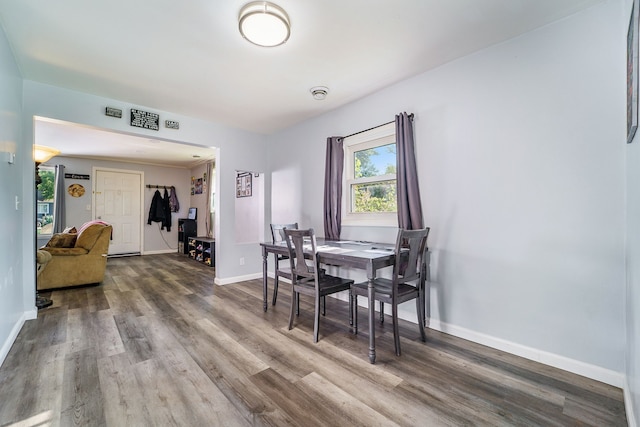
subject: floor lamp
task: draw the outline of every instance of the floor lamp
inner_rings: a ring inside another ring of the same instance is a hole
[[[60,153],[60,151],[46,146],[34,145],[33,155],[35,163],[35,190],[34,205],[35,217],[37,220],[38,204],[38,187],[42,180],[39,174],[39,165],[49,160]],[[36,273],[36,289],[35,293],[36,301],[36,307],[39,309],[45,308],[49,306],[53,303],[50,299],[40,296],[37,289],[37,271]],[[37,251],[37,231],[35,234],[35,247]],[[64,198],[64,195],[60,196]],[[35,220],[34,222],[31,224],[35,224]],[[37,264],[35,269],[37,270]]]

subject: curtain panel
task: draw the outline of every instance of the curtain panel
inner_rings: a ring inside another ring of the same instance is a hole
[[[342,189],[343,164],[344,160],[343,137],[329,137],[327,141],[325,169],[324,196],[324,226],[325,238],[335,240],[339,240],[341,231],[341,211]]]
[[[64,171],[66,166],[59,164],[56,166],[54,196],[54,216],[53,233],[62,233],[66,226],[65,205],[65,197],[66,195],[65,190]]]
[[[405,112],[395,116],[396,137],[397,151],[397,208],[399,229],[419,229],[423,228],[423,218],[415,155],[415,145],[412,119],[413,115],[409,115]]]

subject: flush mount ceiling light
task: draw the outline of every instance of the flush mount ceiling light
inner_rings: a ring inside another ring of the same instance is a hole
[[[327,95],[329,90],[327,87],[322,86],[318,86],[310,89],[310,91],[312,95],[315,100],[323,100],[325,99]]]
[[[244,38],[253,44],[264,47],[272,47],[280,45],[286,42],[290,35],[290,21],[286,12],[280,7],[270,2],[262,1],[257,1],[246,4],[242,8],[239,15],[239,31]]]

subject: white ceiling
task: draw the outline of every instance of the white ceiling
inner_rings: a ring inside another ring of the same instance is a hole
[[[36,144],[55,148],[60,151],[63,156],[142,163],[164,166],[180,167],[190,169],[197,165],[208,162],[215,161],[215,148],[183,144],[107,131],[50,119],[36,118],[34,130]]]
[[[238,32],[237,17],[240,9],[249,0],[121,0],[99,1],[75,0],[0,0],[0,18],[23,76],[27,79],[119,100],[139,106],[195,117],[258,133],[270,134],[353,101],[394,83],[567,16],[603,0],[273,0],[290,15],[293,31],[287,44],[273,48],[260,48],[245,41]],[[323,101],[314,100],[308,89],[317,85],[328,86],[330,95]]]

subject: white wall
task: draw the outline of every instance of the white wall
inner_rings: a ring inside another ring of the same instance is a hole
[[[34,258],[33,252],[29,258],[24,258],[25,241],[34,240],[34,213],[29,212],[23,201],[25,169],[29,178],[28,185],[34,186],[33,181],[34,166],[32,161],[31,147],[25,147],[21,139],[21,132],[22,80],[3,31],[0,28],[0,235],[3,243],[0,247],[0,365],[5,358],[24,321],[35,316],[35,306],[34,289],[23,286],[25,281],[34,279],[35,264],[31,262]],[[5,156],[7,151],[16,153],[15,164],[9,164]],[[30,267],[30,277],[23,276],[23,271]],[[29,220],[32,227],[24,228]],[[17,210],[15,201],[17,196],[19,203]]]
[[[265,225],[265,209],[264,186],[264,173],[255,173],[251,172],[251,182],[252,192],[251,196],[240,197],[236,197],[235,202],[235,223],[237,243],[241,244],[256,245],[260,242],[264,241]]]
[[[625,388],[629,396],[627,403],[627,413],[631,412],[631,404],[636,417],[640,416],[640,341],[639,337],[640,333],[640,138],[636,135],[634,141],[627,146],[626,182],[627,188],[627,207],[626,211],[627,219],[626,285],[626,304],[625,308],[626,322],[626,373],[627,383]]]
[[[630,425],[636,425],[640,416],[640,278],[640,136],[640,132],[637,132],[633,142],[626,146],[626,246],[626,302],[625,306],[626,346],[626,366],[625,403]],[[625,17],[628,17],[631,9],[631,0],[626,0],[625,5]]]
[[[432,227],[429,242],[432,251],[431,326],[621,385],[624,366],[624,214],[625,46],[626,20],[617,2],[606,2],[567,19],[402,82],[345,107],[272,136],[269,153],[272,170],[272,220],[297,221],[322,231],[323,169],[326,137],[334,135],[345,135],[393,120],[395,114],[405,111],[415,114],[418,170],[426,225]],[[393,241],[395,229],[344,228],[343,236]],[[407,305],[403,315],[415,318],[413,305]]]
[[[207,236],[206,228],[207,202],[207,192],[210,192],[211,177],[207,177],[207,182],[203,186],[203,190],[201,194],[195,194],[191,195],[191,179],[192,177],[196,179],[202,178],[203,179],[207,169],[206,165],[204,164],[192,169],[191,168],[189,180],[189,207],[193,207],[197,208],[197,236]]]

